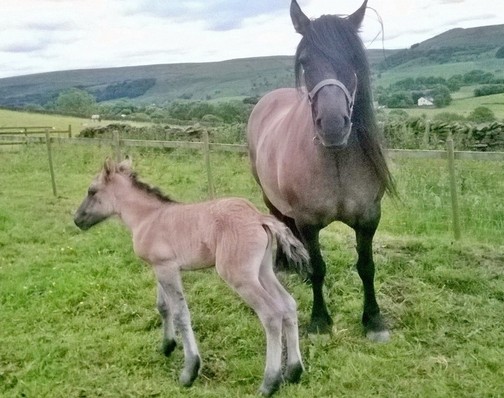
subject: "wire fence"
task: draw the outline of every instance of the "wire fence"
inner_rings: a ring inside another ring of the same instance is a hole
[[[46,144],[53,194],[57,197],[57,187],[52,155],[52,145],[56,143],[76,145],[110,146],[116,160],[120,160],[126,148],[182,148],[200,151],[205,166],[208,190],[208,196],[212,199],[215,195],[215,188],[211,155],[212,151],[219,151],[239,153],[247,153],[247,146],[242,144],[228,144],[210,143],[207,130],[202,130],[201,141],[165,141],[122,139],[118,131],[113,132],[112,138],[86,138],[72,137],[71,129],[65,130],[57,130],[45,127],[30,127],[0,128],[0,144],[16,145],[21,144]],[[447,221],[451,223],[454,238],[458,240],[462,234],[461,226],[472,221],[464,211],[462,218],[459,203],[459,189],[461,177],[457,176],[456,161],[467,160],[473,160],[499,163],[504,161],[504,152],[487,152],[455,151],[452,136],[448,136],[445,150],[407,150],[393,149],[387,150],[388,157],[394,160],[403,159],[427,159],[445,162],[446,169],[436,171],[440,173],[445,173],[447,177],[446,183],[449,188],[450,196],[451,219],[444,216],[439,220],[429,220],[445,228]],[[425,199],[432,201],[436,206],[436,201],[441,200],[439,196]],[[418,227],[421,231],[424,227],[419,223]],[[501,221],[504,227],[504,220]],[[500,163],[497,168],[501,168]]]

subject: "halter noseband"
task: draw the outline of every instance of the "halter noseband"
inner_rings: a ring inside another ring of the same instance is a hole
[[[334,79],[325,79],[316,84],[313,88],[308,94],[309,102],[313,105],[314,100],[317,94],[322,88],[326,86],[333,85],[339,87],[343,92],[345,96],[347,102],[350,120],[351,120],[352,115],[353,111],[354,101],[357,88],[357,82],[354,90],[351,95],[349,91],[345,85],[340,80]],[[325,143],[317,129],[315,135],[312,139],[317,142],[321,142],[324,147],[329,147],[334,146]],[[350,130],[352,127],[352,122],[350,121]],[[358,75],[355,75],[356,80]]]
[[[333,85],[338,87],[342,90],[345,95],[349,108],[350,114],[352,113],[357,85],[355,89],[351,95],[346,86],[340,80],[334,79],[325,79],[316,84],[315,86],[308,94],[309,102],[313,103],[315,97],[320,90],[324,87],[329,85]]]

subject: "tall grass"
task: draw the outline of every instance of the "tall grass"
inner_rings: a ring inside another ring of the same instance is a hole
[[[82,234],[72,223],[72,214],[110,149],[56,145],[53,152],[59,197],[53,198],[44,147],[29,146],[14,153],[0,153],[0,395],[4,397],[143,397],[151,396],[226,397],[254,397],[262,376],[265,344],[260,324],[250,310],[219,280],[214,270],[184,274],[184,281],[195,330],[204,362],[201,376],[190,390],[179,387],[177,380],[183,357],[180,347],[169,360],[159,352],[161,333],[155,306],[155,282],[151,271],[134,256],[127,231],[115,220]],[[333,224],[322,232],[322,246],[328,265],[326,293],[335,324],[331,337],[306,335],[302,326],[301,346],[307,370],[300,384],[281,388],[278,397],[334,396],[385,397],[423,397],[427,396],[502,397],[502,358],[504,354],[502,306],[504,299],[504,244],[502,234],[504,192],[500,164],[465,162],[457,164],[463,221],[463,240],[455,243],[451,240],[449,195],[442,161],[400,160],[393,167],[403,202],[385,200],[382,221],[375,242],[378,298],[393,331],[392,342],[379,346],[366,341],[359,326],[362,300],[361,284],[351,264],[355,261],[353,233],[341,224]],[[169,151],[133,151],[132,158],[141,177],[183,202],[207,198],[206,175],[200,153],[179,150]],[[212,153],[217,196],[238,195],[248,197],[264,210],[258,188],[249,173],[247,158],[241,155]],[[308,323],[312,291],[294,275],[282,275],[282,280],[298,302],[301,325]]]

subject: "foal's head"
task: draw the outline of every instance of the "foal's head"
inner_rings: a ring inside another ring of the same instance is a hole
[[[324,15],[317,19],[311,20],[302,12],[296,0],[292,0],[291,7],[291,17],[295,28],[303,37],[298,46],[295,59],[295,65],[297,85],[301,85],[303,79],[308,91],[312,109],[312,115],[319,140],[325,146],[345,148],[352,128],[353,107],[359,81],[358,76],[362,63],[367,64],[362,43],[358,35],[358,31],[365,14],[367,0],[362,5],[357,11],[345,18],[332,15]]]
[[[88,229],[111,216],[116,214],[116,196],[118,188],[122,185],[128,184],[128,181],[132,173],[131,168],[131,162],[129,159],[117,164],[107,158],[102,170],[94,179],[88,189],[87,195],[83,201],[75,214],[74,219],[75,224],[80,228],[84,230]]]

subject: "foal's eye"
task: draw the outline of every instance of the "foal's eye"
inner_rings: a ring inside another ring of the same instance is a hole
[[[97,192],[97,190],[93,188],[89,188],[88,191],[88,196],[94,196]]]

